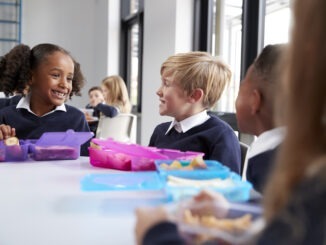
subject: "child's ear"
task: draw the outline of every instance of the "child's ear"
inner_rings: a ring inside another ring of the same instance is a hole
[[[34,81],[33,77],[33,73],[32,73],[29,80],[27,84],[29,85],[27,86],[31,86],[33,83],[33,79]]]
[[[202,89],[197,88],[197,89],[194,90],[191,95],[190,98],[193,103],[198,101],[202,99],[204,95],[204,93]]]
[[[256,114],[260,111],[262,100],[262,96],[261,92],[257,89],[255,89],[252,91],[251,106],[251,112],[252,114]]]

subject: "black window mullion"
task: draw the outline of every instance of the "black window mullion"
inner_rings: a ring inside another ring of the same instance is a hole
[[[137,112],[141,113],[141,102],[142,80],[142,60],[143,28],[143,17],[144,5],[143,0],[139,0],[138,4],[138,12],[130,14],[130,0],[121,0],[121,24],[120,55],[120,66],[119,70],[121,75],[124,79],[126,81],[128,90],[131,91],[131,61],[130,59],[132,54],[131,45],[132,33],[132,29],[135,24],[138,24],[139,29],[138,44],[138,82],[137,95],[138,93],[137,102]]]
[[[261,49],[263,44],[263,40],[265,15],[265,0],[243,0],[242,28],[242,40],[241,63],[241,79],[243,79],[248,68],[252,64],[256,57],[258,53],[259,49]]]
[[[213,0],[195,0],[194,5],[195,3],[194,10],[194,25],[193,50],[200,51],[205,51],[209,52],[212,50],[211,47],[212,43],[211,39],[212,33],[212,22],[211,22],[213,14],[212,7],[213,9]]]

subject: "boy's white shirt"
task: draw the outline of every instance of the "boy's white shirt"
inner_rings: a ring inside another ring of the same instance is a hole
[[[187,132],[189,130],[194,127],[202,124],[207,121],[210,117],[207,113],[207,110],[203,110],[205,111],[200,112],[185,119],[179,122],[177,122],[174,118],[170,125],[168,129],[165,134],[166,134],[177,124],[179,124],[183,133]]]
[[[30,94],[29,94],[24,97],[21,98],[16,107],[17,108],[22,108],[27,110],[31,113],[37,116],[32,110],[31,112],[30,105]],[[50,114],[54,112],[54,111],[58,111],[58,110],[66,112],[66,108],[64,102],[62,105],[58,106],[53,110],[41,116],[42,117]]]
[[[269,150],[271,150],[275,148],[279,145],[280,145],[284,138],[286,131],[285,127],[278,127],[271,130],[266,131],[257,137],[257,138],[250,146],[247,152],[246,158],[245,159],[242,177],[243,180],[246,180],[246,174],[248,166],[248,160],[253,157]]]

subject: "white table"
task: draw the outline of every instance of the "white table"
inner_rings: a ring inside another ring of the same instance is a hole
[[[81,190],[80,181],[86,174],[95,173],[110,173],[118,171],[96,168],[90,165],[88,157],[81,157],[80,159],[68,161],[34,161],[15,163],[0,163],[0,245],[40,244],[45,245],[53,244],[57,245],[66,244],[72,245],[93,244],[100,245],[117,244],[135,244],[134,237],[134,226],[135,222],[134,207],[140,205],[153,205],[156,193],[152,192],[107,192],[86,192]]]

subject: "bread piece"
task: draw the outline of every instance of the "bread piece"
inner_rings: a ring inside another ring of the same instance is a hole
[[[19,145],[19,141],[17,137],[10,137],[4,140],[4,144],[7,146]]]

